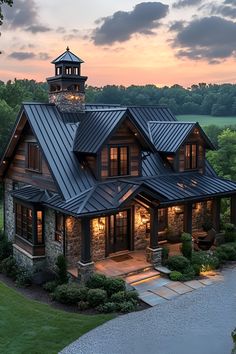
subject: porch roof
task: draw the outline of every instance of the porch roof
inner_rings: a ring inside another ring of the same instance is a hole
[[[19,189],[15,190],[12,191],[11,194],[13,197],[30,203],[41,203],[46,201],[50,196],[50,194],[45,190],[41,190],[35,187],[30,186],[26,186]]]
[[[175,174],[163,175],[152,178],[145,180],[144,185],[154,191],[158,194],[164,199],[160,204],[166,204],[176,202],[192,200],[203,199],[208,197],[221,196],[227,195],[236,194],[236,182],[217,177],[207,175],[203,175],[198,173],[182,173],[180,174]]]

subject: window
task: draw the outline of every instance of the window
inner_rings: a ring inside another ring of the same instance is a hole
[[[27,164],[27,168],[33,171],[40,172],[41,172],[41,164],[42,160],[41,153],[39,147],[37,143],[29,143],[28,146],[28,155]]]
[[[65,225],[64,215],[62,213],[56,212],[55,215],[55,241],[62,242],[63,238],[64,231]]]
[[[62,73],[62,67],[56,67],[56,75],[61,75]]]
[[[197,167],[197,144],[187,144],[185,147],[185,169],[196,169]]]
[[[129,173],[129,150],[127,146],[122,146],[118,147],[110,147],[109,159],[110,173],[109,173],[111,177],[128,175]]]
[[[65,70],[65,74],[67,75],[71,75],[72,73],[72,67],[66,67]]]
[[[74,75],[77,75],[78,77],[79,73],[79,68],[78,67],[74,67],[73,69]]]
[[[21,237],[30,242],[30,243],[43,244],[43,212],[41,211],[36,211],[36,212],[32,209],[18,203],[17,203],[15,207],[16,215],[16,234]],[[34,226],[36,223],[36,229]]]

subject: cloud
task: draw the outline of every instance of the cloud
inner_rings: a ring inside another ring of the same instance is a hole
[[[169,28],[169,31],[174,32],[178,31],[176,32],[178,32],[184,28],[184,23],[186,22],[182,21],[176,21],[172,23]]]
[[[231,5],[226,4],[220,5],[212,5],[211,10],[211,14],[216,15],[220,15],[224,17],[228,17],[234,19],[236,16],[236,3],[235,3]]]
[[[219,17],[214,16],[210,17],[206,17],[201,19],[194,20],[186,25],[183,29],[178,32],[172,45],[179,48],[176,56],[199,60],[208,60],[209,63],[216,63],[235,55],[236,51],[236,22]]]
[[[159,2],[147,2],[145,3],[141,3],[135,6],[133,10],[129,12],[121,11],[115,12],[112,16],[101,19],[101,21],[95,23],[101,23],[100,27],[97,27],[94,31],[92,37],[93,40],[96,45],[105,45],[112,44],[116,42],[123,42],[129,40],[133,34],[137,33],[141,33],[145,35],[150,35],[154,34],[153,30],[160,26],[159,20],[163,18],[167,15],[169,8],[170,7]]]
[[[14,59],[21,61],[22,61],[35,58],[35,54],[32,52],[13,52],[7,57]]]
[[[13,8],[3,5],[2,9],[5,20],[4,25],[9,30],[21,29],[32,32],[34,34],[40,32],[45,32],[50,30],[49,28],[40,23],[39,16],[39,11],[37,6],[35,0],[18,0],[14,2]]]
[[[44,61],[50,59],[50,57],[47,53],[41,52],[37,54],[33,52],[19,51],[15,51],[8,55],[9,58],[21,61],[28,60],[36,59]]]
[[[225,0],[224,3],[225,4],[227,5],[228,4],[236,6],[236,0]]]
[[[178,1],[173,4],[173,8],[177,8],[178,9],[189,6],[195,6],[199,5],[202,1],[203,0],[180,0]]]

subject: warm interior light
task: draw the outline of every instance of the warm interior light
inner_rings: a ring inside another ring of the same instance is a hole
[[[105,225],[104,218],[98,218],[98,227],[100,231],[103,231],[105,229]]]
[[[145,223],[149,222],[149,218],[144,214],[141,214],[141,223],[143,224],[147,224]]]
[[[182,213],[183,211],[182,207],[180,206],[177,206],[173,207],[175,213],[178,214]]]

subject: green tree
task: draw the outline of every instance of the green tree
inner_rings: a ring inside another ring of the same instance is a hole
[[[0,25],[2,25],[3,21],[2,5],[5,4],[10,5],[8,6],[12,6],[13,4],[13,0],[0,0]]]
[[[236,181],[236,132],[229,129],[225,129],[218,137],[218,143],[219,149],[215,151],[210,151],[206,154],[209,161],[219,176],[226,178],[231,179]]]

